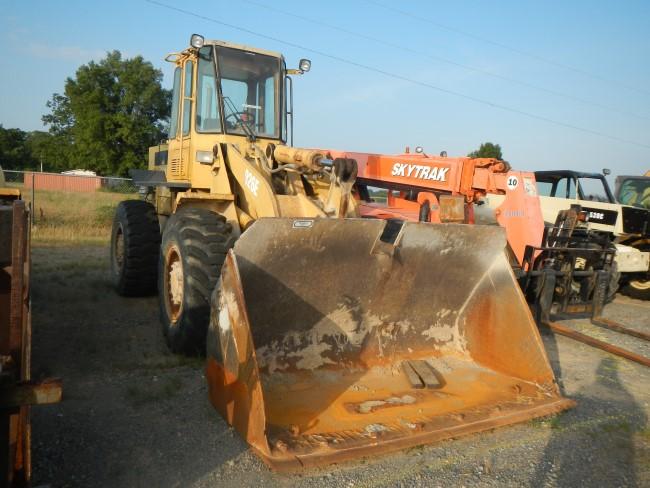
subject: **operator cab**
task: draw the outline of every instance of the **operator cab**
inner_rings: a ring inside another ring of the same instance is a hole
[[[194,121],[195,131],[200,134],[224,134],[244,136],[254,139],[259,137],[268,139],[285,140],[287,110],[283,109],[286,66],[281,54],[250,49],[217,41],[206,42],[201,39],[196,43],[193,35],[193,45],[199,46],[194,57],[190,51],[167,59],[177,64],[174,74],[174,82],[169,140],[189,135]],[[192,79],[196,72],[196,82]]]
[[[281,139],[282,116],[280,95],[281,73],[285,68],[283,58],[217,45],[210,45],[200,48],[198,56],[197,103],[196,126],[197,132],[210,133],[220,133],[277,139]]]
[[[606,180],[604,175],[599,173],[589,173],[564,170],[562,171],[539,171],[535,172],[538,192],[540,196],[546,196],[569,199],[593,201],[608,203],[615,203],[613,195]]]
[[[621,204],[636,207],[643,209],[650,210],[650,176],[618,176],[616,182],[616,198]]]

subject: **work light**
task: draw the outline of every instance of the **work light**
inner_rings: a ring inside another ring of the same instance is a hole
[[[311,61],[308,59],[303,59],[305,58],[301,59],[299,63],[299,67],[300,71],[304,73],[309,71],[311,66]]]
[[[198,34],[192,34],[190,41],[190,45],[196,49],[200,49],[204,44],[204,37]]]

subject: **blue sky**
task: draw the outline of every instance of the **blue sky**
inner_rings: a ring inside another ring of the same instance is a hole
[[[570,168],[595,171],[607,166],[616,174],[637,174],[650,169],[650,3],[646,1],[478,1],[361,0],[314,2],[287,0],[253,0],[194,2],[158,1],[274,38],[264,38],[210,21],[172,11],[142,0],[101,2],[71,0],[22,2],[1,0],[3,14],[0,18],[0,49],[3,54],[0,75],[0,125],[28,130],[43,129],[40,119],[53,92],[62,92],[65,79],[81,64],[101,58],[107,50],[118,49],[126,56],[141,55],[165,72],[165,86],[170,87],[171,66],[162,60],[166,53],[185,48],[191,33],[284,52],[288,65],[296,65],[301,56],[313,59],[312,71],[295,81],[296,145],[387,153],[401,152],[405,146],[421,145],[431,154],[446,150],[449,155],[464,155],[486,140],[501,144],[505,157],[519,170]],[[393,74],[388,76],[319,55],[311,49]],[[295,15],[317,20],[320,24],[298,19]]]

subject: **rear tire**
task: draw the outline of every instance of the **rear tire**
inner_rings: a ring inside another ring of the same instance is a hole
[[[234,244],[235,238],[232,234],[232,226],[226,222],[224,217],[208,210],[195,208],[177,211],[166,224],[163,236],[158,271],[160,313],[163,333],[172,352],[190,355],[205,354],[206,335],[210,316],[210,299],[220,275],[220,271],[228,251]]]
[[[149,202],[136,200],[121,201],[117,206],[113,223],[111,238],[110,266],[113,285],[119,294],[123,296],[142,296],[156,293],[157,271],[161,238],[158,220],[155,209]]]
[[[643,300],[650,300],[650,278],[642,279],[630,280],[627,284],[622,291],[624,294],[636,299]]]

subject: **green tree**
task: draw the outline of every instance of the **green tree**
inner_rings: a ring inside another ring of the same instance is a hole
[[[0,167],[6,170],[21,170],[32,167],[33,162],[32,157],[26,142],[29,134],[20,129],[14,128],[5,129],[0,123]]]
[[[53,139],[47,142],[46,146],[60,151],[58,160],[63,161],[66,168],[80,168],[93,170],[105,175],[116,174],[127,175],[130,168],[145,167],[148,147],[157,144],[164,136],[165,127],[170,108],[171,92],[161,87],[162,72],[139,56],[123,60],[120,51],[112,51],[98,63],[92,62],[81,66],[74,77],[66,80],[64,94],[55,93],[47,104],[51,112],[43,117],[43,121],[48,127]]]
[[[491,143],[492,142],[487,142],[480,145],[479,149],[468,154],[468,157],[475,158],[492,158],[500,160],[503,160],[502,151],[500,145]]]
[[[65,140],[55,136],[48,132],[40,131],[32,131],[27,134],[26,145],[31,156],[32,162],[32,166],[36,169],[40,169],[42,164],[43,171],[58,172],[68,169],[66,155],[68,151],[68,146]]]

